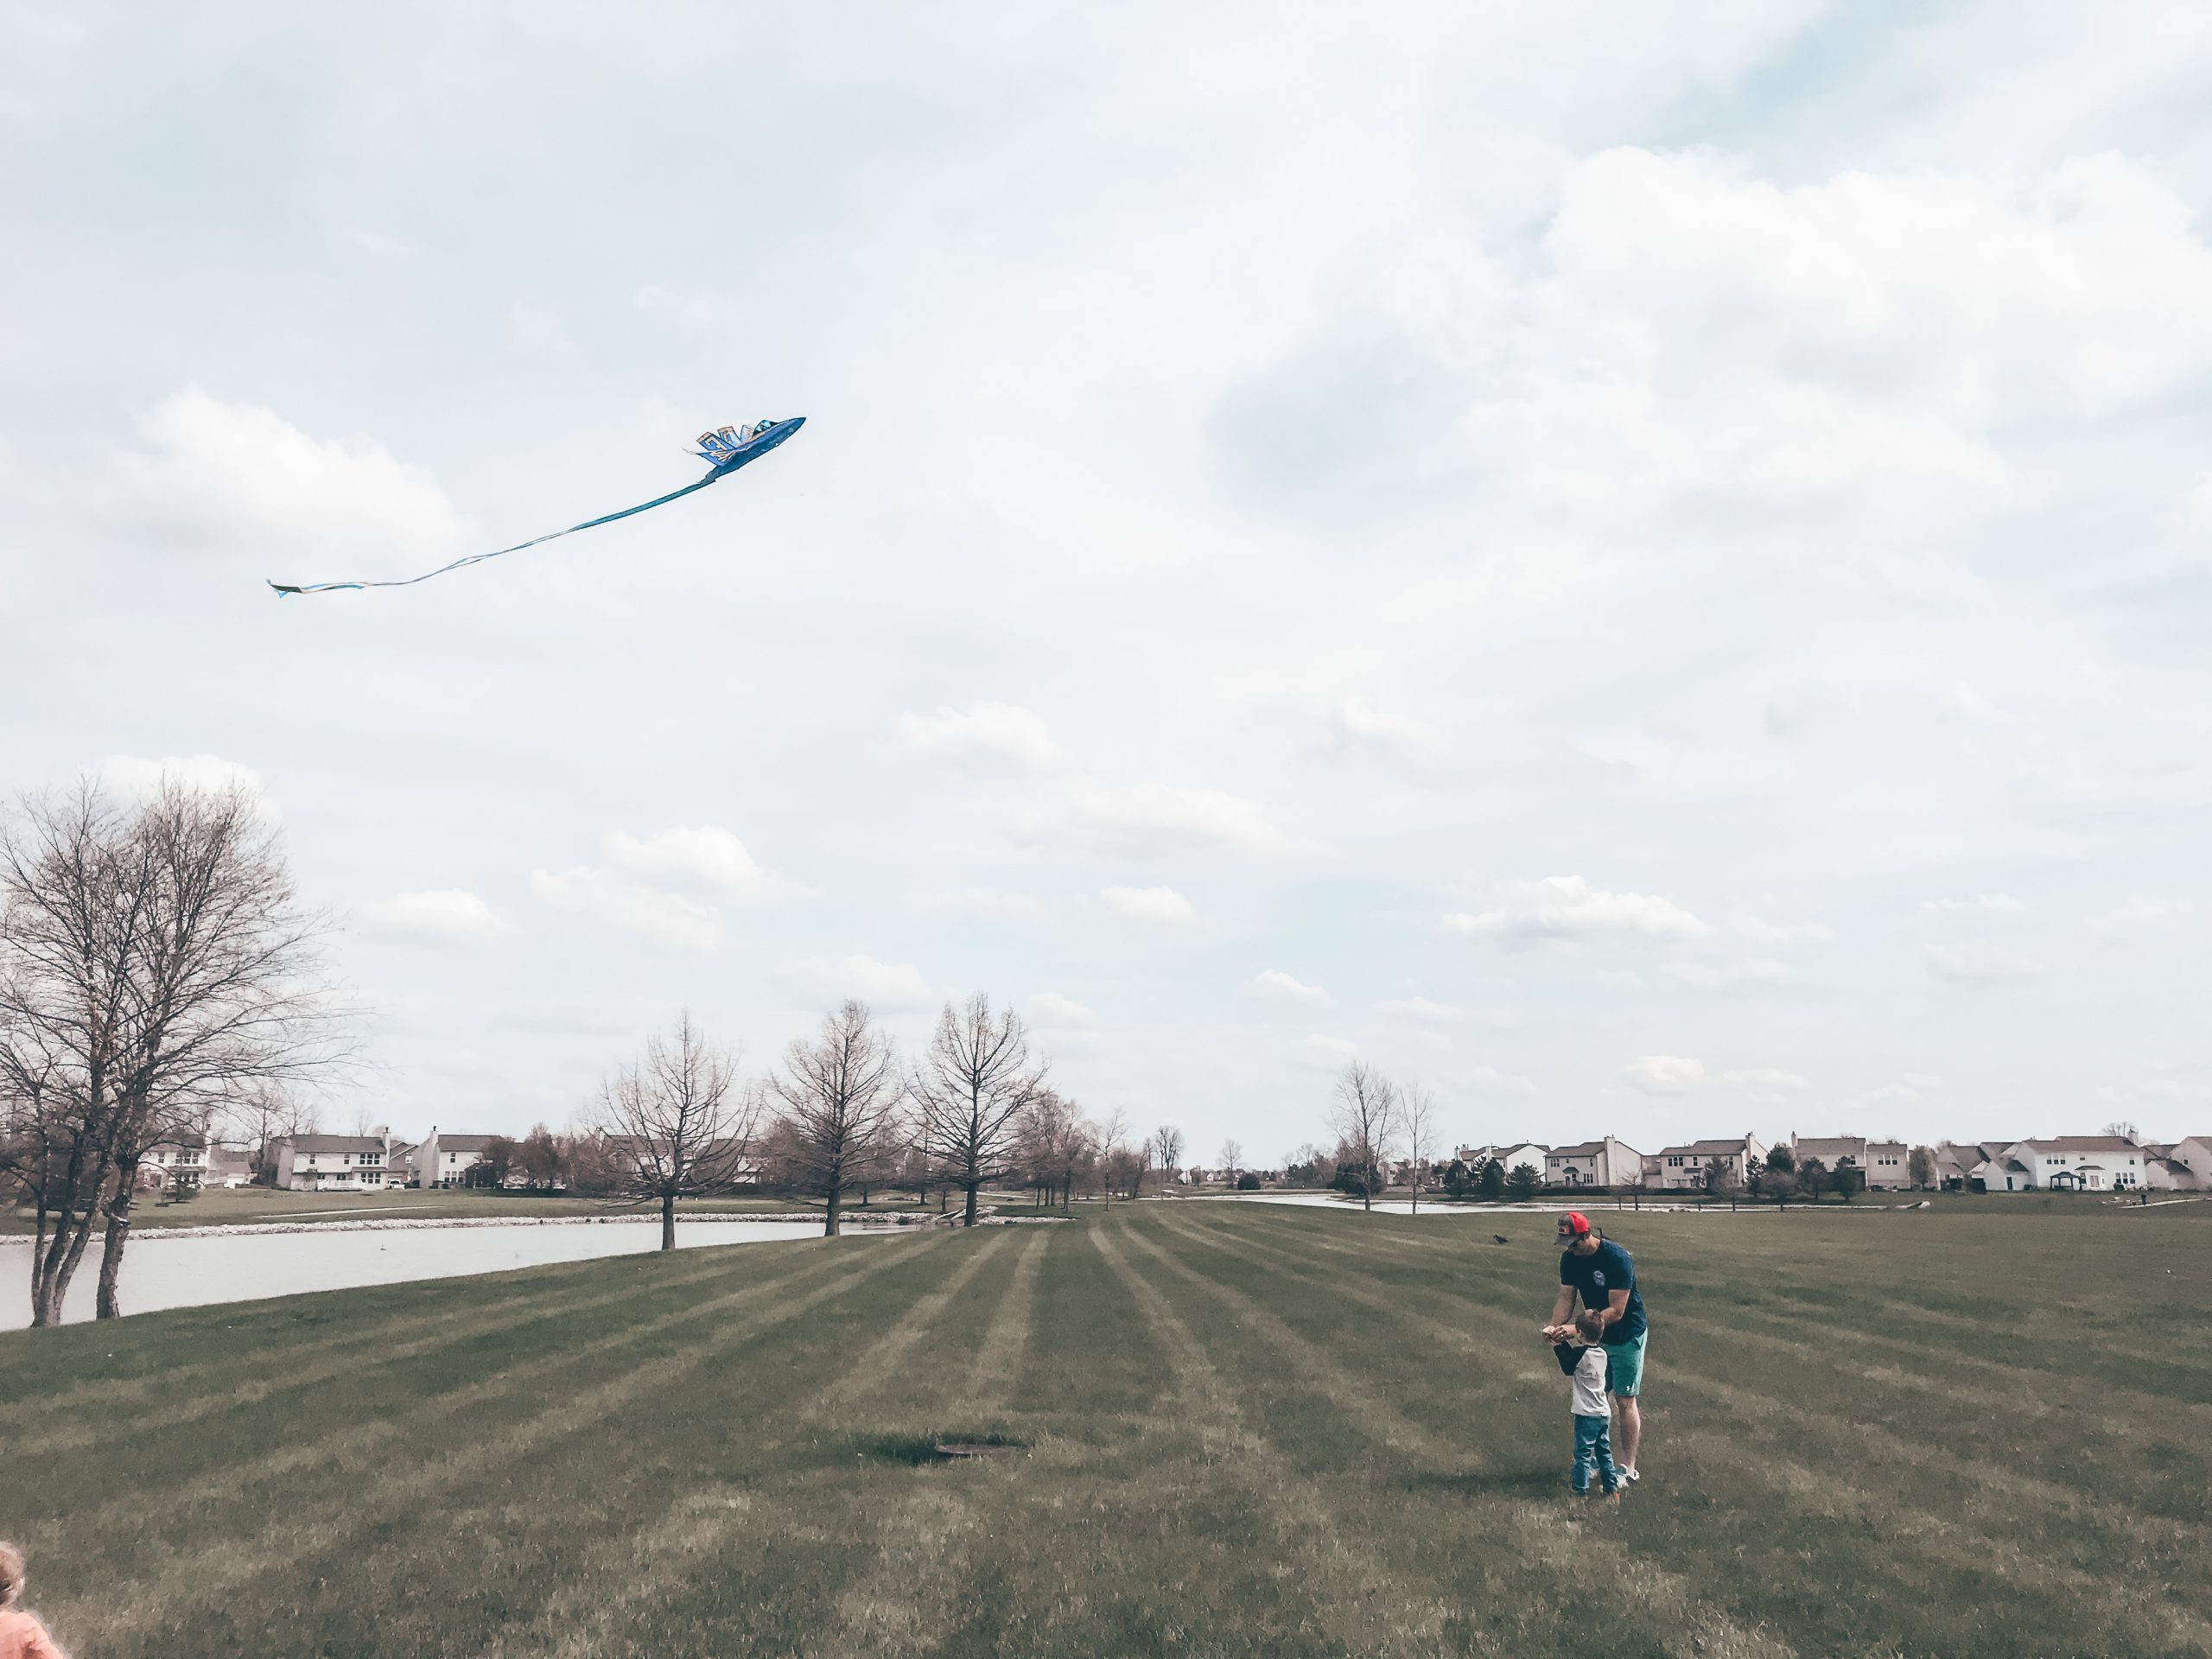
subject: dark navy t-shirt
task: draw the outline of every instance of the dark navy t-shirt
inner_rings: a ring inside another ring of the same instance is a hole
[[[1560,1284],[1578,1289],[1583,1306],[1598,1311],[1607,1307],[1612,1290],[1627,1289],[1629,1295],[1622,1317],[1604,1327],[1604,1343],[1612,1346],[1631,1341],[1646,1330],[1646,1316],[1630,1253],[1614,1243],[1601,1240],[1594,1252],[1582,1256],[1570,1250],[1562,1253],[1560,1272]]]

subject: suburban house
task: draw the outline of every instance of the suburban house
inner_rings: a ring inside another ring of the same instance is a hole
[[[1527,1163],[1541,1175],[1544,1173],[1548,1148],[1536,1143],[1502,1144],[1455,1149],[1454,1158],[1471,1170],[1478,1171],[1484,1163],[1495,1159],[1505,1173],[1510,1173],[1517,1166]]]
[[[1943,1140],[1934,1149],[1937,1186],[1944,1191],[1967,1191],[1983,1165],[1995,1163],[2001,1166],[2004,1147],[1996,1143],[1957,1143]]]
[[[493,1135],[442,1133],[434,1127],[428,1136],[411,1152],[411,1166],[414,1180],[423,1187],[457,1185],[465,1172],[477,1162]]]
[[[1909,1149],[1904,1142],[1875,1141],[1859,1135],[1829,1138],[1802,1137],[1791,1135],[1792,1151],[1801,1166],[1808,1158],[1818,1158],[1826,1168],[1833,1169],[1847,1160],[1860,1171],[1869,1189],[1898,1190],[1910,1187]]]
[[[275,1185],[286,1190],[330,1191],[381,1190],[386,1184],[389,1132],[381,1128],[370,1136],[308,1135],[283,1138],[270,1143],[275,1163]]]
[[[2169,1164],[2178,1164],[2193,1172],[2201,1187],[2212,1188],[2212,1134],[2186,1137],[2172,1145],[2164,1154]]]
[[[2166,1191],[2202,1191],[2209,1183],[2186,1161],[2177,1156],[2180,1146],[2145,1143],[2140,1147],[2144,1156],[2144,1185],[2146,1189]]]
[[[2145,1151],[2132,1139],[2119,1135],[2090,1135],[2020,1141],[2004,1149],[2000,1158],[1989,1160],[1976,1172],[1988,1192],[2045,1190],[2118,1191],[2133,1189],[2144,1184]]]
[[[205,1185],[224,1188],[238,1188],[253,1185],[256,1161],[251,1153],[245,1148],[212,1145],[207,1148]]]
[[[1725,1177],[1732,1176],[1738,1185],[1748,1184],[1750,1162],[1764,1159],[1768,1147],[1752,1135],[1735,1138],[1704,1140],[1664,1147],[1647,1163],[1647,1179],[1656,1188],[1676,1190],[1696,1190],[1704,1187],[1707,1166],[1718,1160]]]
[[[1612,1188],[1633,1185],[1641,1181],[1644,1166],[1644,1154],[1609,1135],[1600,1140],[1553,1148],[1546,1154],[1542,1167],[1548,1186],[1602,1186]]]
[[[195,1188],[206,1184],[208,1172],[207,1141],[203,1136],[188,1134],[161,1142],[149,1149],[140,1167],[139,1180],[166,1188],[175,1185]]]
[[[392,1186],[409,1186],[419,1184],[414,1160],[419,1147],[416,1144],[404,1143],[395,1141],[389,1150],[387,1156],[387,1185]]]

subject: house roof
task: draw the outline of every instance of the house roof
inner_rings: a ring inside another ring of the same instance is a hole
[[[1877,1152],[1902,1154],[1907,1152],[1906,1143],[1899,1141],[1877,1141],[1869,1139],[1866,1143],[1869,1154]]]
[[[2137,1143],[2123,1136],[2111,1135],[2087,1135],[2083,1136],[2063,1136],[2044,1139],[2029,1139],[2018,1143],[2038,1152],[2102,1152],[2135,1150]]]
[[[1826,1137],[1794,1137],[1794,1150],[1799,1157],[1815,1156],[1826,1160],[1840,1157],[1862,1158],[1869,1143],[1864,1136]]]
[[[480,1153],[490,1141],[498,1137],[488,1135],[454,1135],[441,1133],[435,1136],[441,1154]]]
[[[1603,1153],[1605,1144],[1604,1141],[1597,1141],[1551,1148],[1547,1155],[1550,1157],[1594,1157]]]
[[[1703,1140],[1686,1144],[1662,1147],[1657,1155],[1695,1155],[1704,1157],[1732,1155],[1743,1153],[1746,1147],[1746,1140],[1741,1137],[1721,1140]]]
[[[354,1153],[385,1150],[385,1142],[377,1137],[314,1135],[283,1137],[277,1144],[289,1144],[296,1154]]]

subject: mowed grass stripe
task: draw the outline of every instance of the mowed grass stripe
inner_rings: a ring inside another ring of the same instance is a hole
[[[754,1286],[599,1339],[582,1351],[594,1356],[634,1347],[639,1336],[681,1326],[695,1335],[689,1345],[646,1364],[632,1363],[621,1374],[493,1433],[448,1450],[437,1459],[395,1474],[387,1470],[344,1515],[298,1522],[275,1516],[250,1536],[226,1537],[172,1553],[129,1598],[86,1598],[56,1610],[72,1628],[89,1631],[90,1640],[110,1642],[241,1588],[307,1556],[327,1551],[388,1513],[422,1504],[441,1491],[504,1459],[590,1426],[640,1395],[667,1386],[736,1344],[794,1319],[944,1238],[942,1234],[911,1251],[897,1251],[873,1243],[863,1249],[880,1259],[834,1262],[824,1282],[756,1313],[750,1305],[791,1285],[783,1280]],[[511,1393],[520,1379],[511,1372],[463,1390],[480,1402]],[[408,1415],[417,1417],[450,1404],[450,1395]],[[358,1467],[358,1452],[327,1462]],[[533,1377],[559,1367],[544,1363],[531,1369]],[[709,1314],[728,1316],[701,1331]]]
[[[658,1282],[643,1294],[631,1287],[620,1306],[677,1298],[676,1306],[658,1319],[613,1324],[591,1341],[579,1342],[540,1321],[529,1327],[549,1349],[532,1359],[515,1363],[473,1331],[454,1333],[431,1356],[474,1378],[456,1389],[438,1376],[409,1376],[404,1362],[391,1367],[349,1369],[326,1380],[314,1404],[319,1417],[346,1426],[241,1458],[237,1451],[241,1438],[252,1444],[251,1425],[228,1438],[210,1422],[189,1434],[159,1437],[129,1459],[102,1459],[26,1504],[26,1532],[43,1544],[67,1547],[77,1537],[100,1539],[156,1512],[169,1529],[181,1530],[203,1522],[210,1512],[275,1482],[292,1483],[321,1471],[358,1475],[369,1471],[427,1424],[450,1422],[470,1407],[496,1402],[535,1379],[621,1351],[636,1341],[696,1316],[762,1298],[831,1268],[828,1261],[797,1254],[783,1258],[784,1271],[755,1281],[702,1306],[690,1297],[691,1289],[720,1275],[691,1273]],[[383,1410],[384,1396],[394,1391],[415,1402],[410,1411],[395,1415]],[[149,1495],[166,1490],[178,1494],[166,1507],[148,1503]]]
[[[505,1312],[444,1315],[424,1322],[426,1330],[404,1342],[384,1341],[365,1356],[350,1351],[361,1344],[352,1339],[316,1344],[290,1357],[294,1368],[239,1379],[226,1395],[208,1393],[162,1409],[79,1413],[69,1428],[41,1428],[33,1437],[39,1455],[55,1455],[97,1444],[119,1447],[135,1438],[168,1432],[227,1411],[247,1411],[285,1393],[314,1388],[341,1376],[358,1376],[448,1347],[456,1333],[474,1343],[546,1320],[566,1319],[633,1301],[639,1294],[635,1287],[624,1287],[575,1300],[555,1300],[543,1287],[535,1294],[506,1300]],[[727,1266],[716,1263],[655,1281],[655,1293],[700,1285],[726,1275]]]
[[[1347,1653],[1382,1656],[1425,1652],[1442,1624],[1446,1609],[1397,1580],[1386,1562],[1358,1545],[1318,1499],[1313,1484],[1298,1475],[1275,1449],[1248,1427],[1233,1389],[1166,1296],[1133,1267],[1121,1248],[1135,1230],[1103,1223],[1090,1230],[1090,1241],[1126,1285],[1169,1360],[1176,1391],[1207,1464],[1243,1481],[1253,1499],[1266,1504],[1268,1527],[1302,1572],[1301,1587],[1312,1599],[1314,1622]]]
[[[890,1327],[874,1338],[836,1382],[817,1393],[804,1411],[810,1420],[840,1414],[853,1399],[874,1389],[899,1367],[969,1283],[1008,1243],[1008,1233],[1001,1229],[994,1230],[980,1246],[972,1249],[943,1283],[917,1299]]]

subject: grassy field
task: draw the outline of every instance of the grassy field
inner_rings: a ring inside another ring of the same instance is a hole
[[[1618,1510],[1567,1497],[1565,1384],[1532,1331],[1548,1308],[1554,1261],[1541,1217],[1459,1223],[1191,1202],[1124,1206],[1062,1224],[685,1251],[0,1337],[0,1530],[29,1549],[35,1605],[77,1656],[990,1654],[2171,1655],[2208,1651],[2212,1529],[2212,1234],[2204,1207],[2085,1215],[1623,1217],[1653,1305],[1643,1482]],[[1005,1457],[946,1466],[928,1452],[940,1436],[1018,1442]]]

